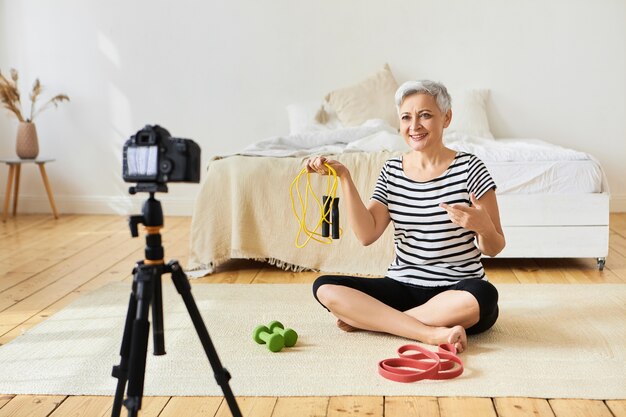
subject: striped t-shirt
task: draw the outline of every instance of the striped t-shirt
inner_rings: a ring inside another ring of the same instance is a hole
[[[481,160],[472,154],[458,152],[448,169],[441,175],[429,181],[419,182],[410,179],[405,175],[402,165],[402,157],[390,158],[385,164],[379,176],[372,198],[387,206],[394,228],[395,259],[388,268],[387,277],[414,285],[429,287],[451,285],[461,280],[474,278],[486,279],[480,258],[481,254],[475,243],[475,233],[452,223],[444,209],[439,207],[440,203],[461,203],[470,204],[469,193],[473,192],[478,200],[485,193],[496,186],[490,174]]]

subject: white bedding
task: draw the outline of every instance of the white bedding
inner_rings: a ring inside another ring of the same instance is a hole
[[[588,154],[556,145],[537,139],[488,139],[464,135],[453,134],[445,136],[445,142],[448,147],[474,154],[484,161],[504,162],[507,161],[548,161],[587,160],[591,158]]]
[[[324,129],[302,132],[290,135],[273,137],[252,144],[237,154],[246,156],[295,157],[322,154],[328,155],[349,152],[405,151],[407,147],[402,138],[397,134],[396,130],[380,119],[370,119],[361,126],[335,129]]]
[[[496,140],[472,137],[465,135],[451,135],[446,138],[446,145],[453,149],[474,154],[484,162],[498,186],[498,194],[571,194],[608,192],[608,184],[600,164],[589,154],[555,145],[538,139],[500,139]]]
[[[538,139],[487,139],[456,133],[446,134],[444,139],[447,146],[453,149],[474,154],[484,161],[498,186],[498,193],[523,194],[535,194],[548,193],[567,194],[608,192],[607,182],[600,164],[589,154],[555,145]],[[271,138],[252,144],[238,154],[247,156],[300,157],[319,154],[334,155],[353,152],[407,151],[408,147],[396,130],[381,120],[372,119],[357,127],[307,131],[292,135]]]
[[[605,185],[603,172],[599,164],[592,160],[580,160],[574,161],[567,160],[563,161],[519,161],[497,162],[489,161],[485,162],[487,167],[498,187],[497,194],[563,194],[600,193],[605,191]]]

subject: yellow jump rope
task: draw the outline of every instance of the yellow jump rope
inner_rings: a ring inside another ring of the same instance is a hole
[[[310,174],[305,167],[296,177],[291,184],[290,193],[292,208],[299,225],[299,229],[295,241],[296,248],[303,248],[312,240],[325,244],[331,244],[333,239],[337,239],[342,235],[342,230],[339,226],[339,216],[338,205],[339,199],[336,195],[338,183],[338,178],[336,172],[329,164],[325,164],[328,170],[328,184],[326,194],[321,202],[314,192],[310,180]],[[309,199],[309,195],[313,197],[319,209],[320,214],[320,218],[317,224],[312,230],[307,227],[306,222]],[[300,190],[299,183],[302,175],[306,175],[306,184],[304,198]],[[300,206],[301,213],[299,215],[294,198],[294,188],[295,188]],[[304,242],[300,243],[302,234],[306,235]],[[332,224],[332,237],[330,237],[329,229]],[[320,227],[322,227],[322,234],[317,232]]]

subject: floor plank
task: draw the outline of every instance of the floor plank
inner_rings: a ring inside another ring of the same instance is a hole
[[[621,234],[617,232],[612,231],[609,236],[609,246],[618,253],[623,256],[626,256],[626,237]]]
[[[312,283],[320,274],[316,272],[298,272],[284,271],[272,266],[264,266],[258,274],[256,274],[252,282],[256,284],[289,283]]]
[[[250,284],[263,267],[262,263],[244,260],[233,260],[219,266],[213,274],[203,277],[191,280],[192,284],[197,283],[225,283]]]
[[[603,401],[591,400],[569,399],[554,399],[549,401],[556,417],[613,417],[612,413]]]
[[[486,275],[491,282],[495,284],[500,283],[509,283],[520,284],[519,280],[511,268],[510,260],[506,259],[489,258],[483,260]]]
[[[159,417],[167,404],[170,401],[171,397],[142,397],[142,404],[139,415],[142,417]],[[112,415],[113,396],[105,398],[108,398],[109,407],[103,415],[108,416]],[[127,416],[127,410],[122,404],[121,412],[121,416]]]
[[[626,238],[626,213],[610,213],[609,218],[609,227],[611,231],[621,234],[622,236]]]
[[[609,400],[605,402],[608,407],[611,411],[615,417],[626,417],[626,400]]]
[[[0,395],[0,409],[8,402],[15,397],[13,396],[15,395]]]
[[[624,281],[609,268],[613,263],[609,259],[609,267],[601,271],[597,267],[596,261],[591,259],[568,259],[558,258],[553,260],[554,265],[562,271],[569,283],[579,284],[590,283],[624,283]]]
[[[301,417],[326,417],[329,403],[329,397],[284,397],[282,398],[278,398],[271,417],[292,417],[296,416]]]
[[[0,409],[0,417],[19,417],[23,416],[34,417],[47,417],[67,398],[64,396],[42,396],[20,395],[13,398]]]
[[[341,397],[331,397],[329,403],[327,414],[327,417],[339,417],[355,415],[362,415],[376,417],[383,417],[384,413],[384,398],[377,396],[343,396]]]
[[[271,417],[277,400],[275,397],[238,397],[236,400],[243,417]],[[221,404],[215,417],[231,417],[232,415],[225,399]]]
[[[76,417],[100,417],[106,415],[106,412],[111,408],[112,399],[108,397],[90,396],[72,396],[74,397],[69,397],[58,406],[54,412],[49,415],[51,417],[65,417],[69,416]]]
[[[439,398],[440,416],[443,417],[496,417],[497,415],[491,399],[487,398],[454,397],[445,397],[443,398]]]
[[[626,256],[621,254],[613,249],[609,247],[609,255],[607,259],[607,265],[605,269],[610,271],[620,278],[626,284]]]
[[[384,412],[385,417],[440,417],[439,404],[436,397],[385,397]]]
[[[162,412],[172,397],[143,397],[142,404],[141,412],[140,417],[159,417],[163,415]],[[111,415],[111,409],[106,413],[107,417]]]
[[[498,417],[554,417],[554,414],[547,400],[543,399],[531,398],[508,397],[506,398],[494,398],[494,403]]]
[[[176,417],[183,416],[190,417],[211,416],[215,415],[221,404],[222,400],[220,397],[173,397],[162,410],[161,414],[158,414],[159,417]],[[142,417],[145,417],[147,411],[142,408]]]
[[[538,259],[516,259],[512,268],[513,272],[521,284],[549,283],[568,283],[568,282],[563,273],[557,269],[543,269],[538,263],[542,261]]]
[[[22,215],[10,218],[8,218],[6,222],[0,222],[0,238],[5,238],[9,236],[27,231],[28,229],[35,228],[44,223],[52,221],[56,222],[59,219],[54,219],[53,217],[40,214],[30,214],[28,215]],[[65,217],[64,215],[59,218]]]

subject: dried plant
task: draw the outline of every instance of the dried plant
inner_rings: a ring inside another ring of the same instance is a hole
[[[32,122],[36,116],[46,109],[52,106],[57,107],[59,103],[70,100],[68,96],[64,94],[58,94],[46,102],[39,108],[36,107],[37,100],[42,92],[43,88],[38,78],[36,79],[30,94],[30,98],[31,104],[29,117],[25,119],[22,112],[22,108],[18,83],[19,76],[17,70],[11,69],[9,78],[5,77],[0,71],[0,98],[5,108],[15,115],[20,122]]]

